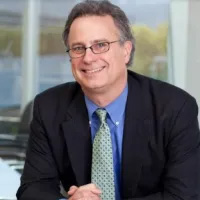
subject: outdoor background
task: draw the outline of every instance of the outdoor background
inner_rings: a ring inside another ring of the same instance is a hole
[[[35,95],[48,88],[62,83],[74,80],[72,76],[69,59],[62,40],[62,32],[68,13],[75,4],[82,1],[74,0],[0,0],[0,199],[15,199],[15,192],[19,185],[19,180],[23,167],[28,136],[28,126],[31,119],[32,107],[32,101]],[[200,94],[199,90],[200,82],[199,76],[200,72],[200,57],[199,53],[200,39],[200,28],[198,24],[200,16],[200,1],[195,0],[113,0],[110,1],[118,5],[127,13],[136,41],[136,50],[133,64],[130,69],[144,75],[152,77],[175,85],[187,91],[195,97],[200,104]]]

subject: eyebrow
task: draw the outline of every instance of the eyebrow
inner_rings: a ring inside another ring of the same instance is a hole
[[[92,43],[94,44],[95,43],[104,42],[108,41],[108,39],[102,38],[103,39],[93,40]]]
[[[90,42],[93,44],[101,42],[106,42],[109,40],[107,39],[103,38],[101,39],[97,39]],[[81,42],[76,42],[72,44],[72,47],[79,45],[81,46],[85,46],[86,45]]]
[[[83,46],[84,46],[84,44],[80,42],[75,42],[77,43],[73,43],[72,46],[73,47],[78,45]]]

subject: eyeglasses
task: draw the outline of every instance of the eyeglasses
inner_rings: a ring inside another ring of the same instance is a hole
[[[81,46],[79,45],[65,51],[69,54],[69,56],[72,58],[76,58],[83,57],[85,55],[86,51],[88,48],[92,50],[91,51],[95,54],[100,54],[106,52],[110,49],[110,44],[121,41],[119,40],[115,40],[117,41],[107,42],[99,42],[94,44],[89,47]]]

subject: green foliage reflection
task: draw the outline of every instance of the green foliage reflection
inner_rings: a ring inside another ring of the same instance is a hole
[[[146,25],[137,24],[132,27],[136,41],[135,47],[137,52],[135,52],[133,66],[130,67],[130,69],[142,74],[167,81],[167,64],[166,60],[167,46],[168,24],[160,24],[156,29],[152,29]],[[40,55],[59,54],[64,54],[64,45],[62,39],[62,35],[63,27],[48,27],[44,28],[41,28],[40,37],[40,46],[39,53]],[[16,28],[0,27],[0,52],[4,52],[6,48],[14,56],[21,56],[22,48],[22,31],[20,28]],[[10,48],[8,49],[9,44]]]

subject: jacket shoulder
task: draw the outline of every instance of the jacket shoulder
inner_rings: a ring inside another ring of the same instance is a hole
[[[135,73],[136,72],[129,71],[129,77],[134,80],[134,81],[140,88],[140,89],[144,90],[147,94],[152,95],[159,98],[167,101],[170,99],[175,98],[177,102],[178,101],[181,101],[181,99],[189,98],[190,99],[195,99],[189,93],[182,89],[176,86],[166,82],[158,80]]]
[[[188,104],[194,109],[196,114],[198,111],[198,107],[196,101],[194,97],[184,90],[180,88],[169,83],[168,83],[148,77],[129,71],[129,78],[133,84],[136,84],[139,89],[139,90],[142,94],[142,96],[146,99],[145,101],[149,106],[154,107],[159,110],[164,110],[168,109],[172,111],[178,112],[184,105]]]
[[[33,111],[37,110],[38,109],[40,110],[40,114],[47,117],[45,118],[47,118],[51,116],[55,116],[53,115],[59,111],[61,113],[67,112],[66,111],[70,105],[74,100],[78,94],[82,94],[82,91],[80,85],[76,82],[70,82],[62,84],[61,84],[57,86],[50,88],[42,92],[35,97],[33,105]]]
[[[48,102],[52,102],[57,100],[61,98],[61,99],[65,99],[65,101],[70,101],[73,97],[80,89],[80,87],[78,83],[74,82],[70,82],[62,84],[61,84],[54,87],[48,89],[42,92],[37,95],[36,95],[35,99],[38,99],[36,100],[41,102],[45,101],[46,103]]]

